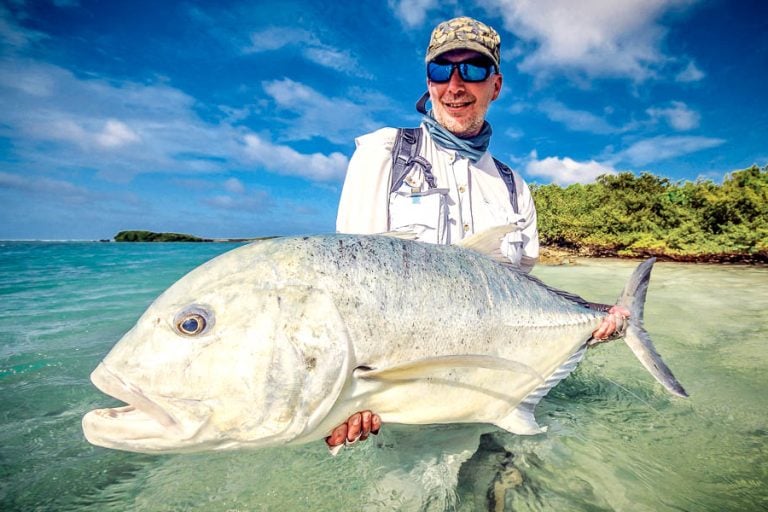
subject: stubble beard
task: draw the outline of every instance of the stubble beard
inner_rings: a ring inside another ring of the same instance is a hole
[[[485,111],[477,112],[470,117],[462,118],[457,119],[453,117],[444,110],[442,106],[436,106],[434,110],[435,119],[444,127],[449,131],[458,137],[463,138],[470,138],[478,134],[481,130],[485,120]]]

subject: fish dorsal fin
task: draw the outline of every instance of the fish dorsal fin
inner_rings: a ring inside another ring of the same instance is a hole
[[[455,245],[486,255],[500,263],[509,264],[509,259],[504,256],[501,251],[501,241],[508,233],[521,230],[521,220],[516,223],[512,223],[493,227],[467,237],[459,241]]]
[[[497,426],[512,433],[520,435],[532,435],[545,432],[547,427],[540,427],[535,420],[534,411],[536,406],[550,390],[566,377],[574,370],[585,354],[586,346],[583,346],[557,369],[539,386],[528,395],[509,415],[493,423]]]
[[[459,368],[479,368],[508,371],[519,374],[523,373],[529,375],[541,384],[545,383],[544,378],[530,366],[520,362],[492,356],[484,355],[466,354],[468,355],[456,355],[438,356],[421,359],[383,368],[358,367],[353,371],[356,377],[369,380],[373,379],[395,381],[413,380],[423,378],[440,370]]]
[[[590,309],[595,309],[604,311],[611,307],[609,306],[605,309],[599,309],[600,304],[592,303],[573,293],[555,288],[545,283],[535,276],[528,274],[523,274],[523,277],[528,280],[535,283],[543,288],[564,298],[578,304]]]

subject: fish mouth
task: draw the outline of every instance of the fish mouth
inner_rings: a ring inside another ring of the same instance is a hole
[[[145,442],[173,437],[178,438],[182,433],[180,423],[160,405],[151,399],[137,387],[122,380],[102,363],[91,373],[91,381],[102,392],[126,403],[128,405],[111,408],[96,409],[86,414],[83,419],[83,430],[87,440],[95,445],[134,451],[158,451],[144,446]]]

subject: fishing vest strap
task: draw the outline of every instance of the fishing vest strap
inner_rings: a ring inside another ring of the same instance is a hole
[[[392,153],[392,168],[390,194],[399,190],[406,177],[417,163],[422,167],[425,179],[430,189],[436,188],[436,181],[431,171],[432,164],[419,154],[422,141],[422,128],[402,128],[398,130]],[[519,213],[515,182],[513,171],[505,164],[495,158],[494,162],[504,183],[509,191],[510,202],[515,213]]]
[[[516,188],[513,171],[505,164],[494,157],[493,159],[501,177],[507,187],[509,194],[511,204],[515,213],[519,213],[518,203],[516,191]]]
[[[423,157],[419,155],[422,139],[422,132],[420,127],[415,128],[399,128],[392,152],[392,173],[390,193],[396,192],[401,186],[406,177],[412,170],[414,166],[418,164],[422,167],[425,179],[430,189],[436,188],[436,184],[435,179],[431,171],[431,163]]]

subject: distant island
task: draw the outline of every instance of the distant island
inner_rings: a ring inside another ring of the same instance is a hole
[[[128,230],[121,231],[114,236],[115,242],[211,242],[214,240],[201,238],[196,236],[185,234],[176,233],[156,232],[140,230]]]
[[[215,239],[203,238],[189,234],[166,232],[155,232],[143,230],[127,230],[118,232],[114,237],[114,242],[245,242],[268,239],[273,237],[241,238],[229,238]]]

